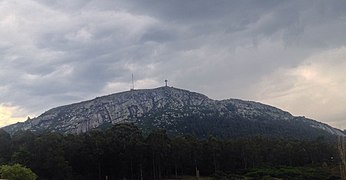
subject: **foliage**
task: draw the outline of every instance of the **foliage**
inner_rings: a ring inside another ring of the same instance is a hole
[[[11,166],[9,165],[4,165],[0,166],[0,172],[1,178],[12,180],[34,180],[37,178],[36,174],[32,172],[29,168],[23,167],[23,166],[19,164],[15,164]]]
[[[0,129],[0,165],[3,164],[10,159],[10,154],[11,142],[11,138],[9,134],[4,131],[5,130]]]
[[[336,146],[333,141],[328,141],[322,138],[311,140],[286,139],[263,136],[220,139],[210,136],[204,139],[199,139],[195,136],[185,135],[170,136],[164,129],[154,129],[145,137],[139,128],[132,124],[116,124],[105,131],[96,130],[77,135],[63,135],[51,132],[35,133],[26,131],[17,133],[12,136],[0,131],[0,142],[5,144],[0,146],[0,157],[2,163],[11,164],[19,163],[31,169],[42,179],[106,179],[151,179],[180,178],[184,176],[194,176],[197,169],[201,176],[213,176],[217,179],[230,178],[238,178],[244,175],[256,177],[300,177],[326,178],[328,174],[319,173],[318,167],[323,165],[334,166],[339,162]],[[282,167],[277,169],[272,167]]]

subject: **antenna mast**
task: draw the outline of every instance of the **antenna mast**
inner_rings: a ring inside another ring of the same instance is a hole
[[[132,86],[131,90],[134,90],[134,77],[132,72]]]

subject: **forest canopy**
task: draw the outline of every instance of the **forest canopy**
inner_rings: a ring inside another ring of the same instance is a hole
[[[144,136],[139,128],[132,124],[118,124],[105,131],[96,130],[77,135],[70,134],[64,135],[52,132],[36,133],[25,131],[18,132],[11,136],[4,131],[0,129],[0,164],[20,164],[31,169],[41,179],[106,179],[152,179],[175,178],[189,175],[194,177],[197,169],[201,176],[230,176],[236,174],[256,176],[264,172],[263,168],[268,168],[283,167],[313,167],[317,174],[311,173],[307,176],[324,179],[330,177],[330,173],[321,174],[318,168],[336,166],[338,162],[337,150],[334,142],[328,141],[322,137],[312,140],[285,139],[261,136],[230,139],[219,139],[212,136],[205,139],[199,139],[191,135],[177,136],[169,136],[164,129],[155,129],[148,135]]]

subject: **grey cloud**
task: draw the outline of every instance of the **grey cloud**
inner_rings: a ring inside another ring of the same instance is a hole
[[[58,9],[62,11],[66,11],[67,10],[72,12],[76,10],[81,9],[86,6],[92,1],[90,0],[73,0],[75,1],[63,0],[58,1],[52,0],[34,0],[37,2],[41,4],[46,6],[47,8]]]
[[[205,22],[218,20],[216,19],[220,18],[227,17],[233,17],[229,15],[233,15],[236,17],[246,16],[255,12],[271,9],[281,3],[280,1],[246,1],[230,1],[226,0],[218,1],[199,0],[185,1],[170,1],[169,3],[162,1],[149,0],[140,2],[134,1],[128,1],[122,5],[129,9],[148,14],[151,14],[156,17],[160,17],[164,20],[166,20],[178,22],[191,23],[203,21]]]
[[[343,35],[346,24],[345,2],[336,1],[256,1],[252,0],[238,1],[229,0],[215,1],[204,0],[180,1],[155,1],[151,0],[137,1],[92,0],[88,1],[62,1],[38,0],[34,2],[27,0],[34,12],[24,6],[12,5],[13,7],[20,6],[15,13],[19,20],[11,33],[0,28],[0,85],[1,103],[10,103],[37,114],[54,106],[94,97],[101,92],[112,83],[127,84],[132,72],[138,81],[144,80],[159,83],[164,79],[169,79],[171,85],[198,91],[217,99],[234,97],[252,99],[260,87],[254,85],[278,69],[293,68],[300,65],[303,60],[321,51],[346,45]],[[276,89],[283,88],[291,83],[284,83]],[[10,14],[0,14],[0,20]]]
[[[150,29],[145,33],[141,36],[140,41],[141,42],[150,42],[152,41],[158,43],[165,43],[176,40],[178,36],[175,32],[172,32],[172,29],[155,28],[151,28],[153,29]]]

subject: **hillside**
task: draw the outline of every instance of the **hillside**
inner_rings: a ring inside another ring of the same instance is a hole
[[[114,124],[125,122],[133,123],[146,132],[156,128],[165,128],[169,134],[191,134],[203,138],[212,135],[223,137],[231,137],[261,135],[291,137],[315,137],[323,135],[344,135],[341,131],[330,126],[304,117],[297,117],[293,116],[289,113],[274,107],[255,102],[236,99],[218,100],[213,100],[202,94],[197,93],[171,87],[161,87],[154,89],[133,90],[95,98],[96,99],[50,109],[36,118],[31,119],[24,122],[11,125],[3,128],[8,132],[13,133],[18,130],[47,131],[78,134],[98,128],[102,129],[107,128]]]

